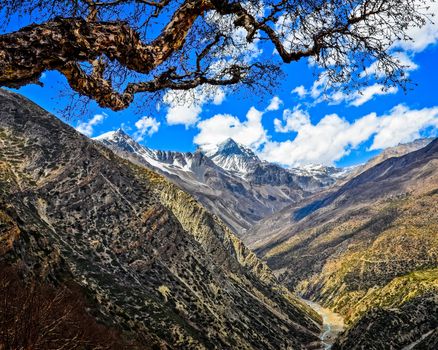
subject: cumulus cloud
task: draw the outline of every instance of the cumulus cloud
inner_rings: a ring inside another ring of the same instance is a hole
[[[390,114],[380,118],[378,130],[373,140],[370,150],[382,149],[394,146],[400,143],[406,143],[421,137],[421,131],[428,128],[438,129],[438,107],[426,108],[419,110],[412,110],[404,105],[399,105],[392,109]]]
[[[182,91],[174,90],[167,92],[163,98],[163,102],[168,106],[166,117],[167,124],[172,125],[182,124],[187,128],[196,124],[203,109],[203,106],[207,103],[212,103],[219,106],[225,99],[225,92],[220,88],[212,87],[210,88],[199,88],[188,91]]]
[[[193,141],[204,149],[207,150],[231,137],[237,142],[249,147],[256,149],[262,144],[267,141],[267,134],[262,124],[262,119],[263,113],[252,106],[246,115],[245,121],[241,121],[236,117],[229,114],[219,114],[207,119],[203,120],[197,124],[199,132],[195,137]]]
[[[298,94],[301,97],[308,96],[312,99],[314,105],[324,102],[328,103],[330,105],[337,105],[343,103],[345,103],[350,106],[358,107],[372,100],[376,97],[379,96],[395,94],[398,92],[398,87],[392,86],[388,87],[382,84],[376,82],[373,84],[354,91],[349,91],[347,92],[336,90],[329,85],[327,74],[321,74],[313,83],[311,87],[307,90],[304,86],[300,86],[291,91]],[[404,67],[405,76],[408,76],[410,71],[418,69],[418,65],[405,53],[399,52],[394,54],[395,59]],[[384,74],[383,70],[380,69],[378,62],[374,62],[360,74],[361,79],[367,76],[378,78],[383,78]]]
[[[315,100],[314,105],[325,101],[330,105],[337,105],[343,103],[347,103],[348,105],[358,107],[378,96],[393,94],[398,92],[398,87],[387,87],[382,84],[377,83],[358,90],[346,93],[342,91],[325,90],[326,88],[327,78],[323,76],[314,82],[310,90],[310,96]],[[370,66],[370,69],[376,70],[376,67]]]
[[[284,103],[283,102],[278,96],[275,96],[271,99],[270,103],[266,109],[266,111],[275,111],[279,110],[280,106]]]
[[[138,141],[142,141],[146,135],[150,136],[158,131],[161,123],[156,120],[156,119],[152,117],[145,116],[141,118],[135,123],[135,128],[136,126],[137,130],[134,134],[134,138]]]
[[[226,98],[225,91],[224,93],[223,89],[217,89],[213,95],[213,104],[216,105],[221,105],[225,99]]]
[[[372,139],[370,150],[380,149],[411,141],[421,136],[421,132],[427,128],[438,129],[438,107],[426,108],[419,110],[412,110],[403,105],[398,105],[387,114],[379,117],[374,113],[369,114],[350,122],[335,114],[331,114],[324,117],[316,124],[312,124],[308,113],[297,108],[292,111],[285,110],[282,121],[277,119],[273,122],[277,132],[296,132],[295,139],[282,142],[267,141],[260,154],[261,158],[288,166],[293,166],[316,163],[330,165],[345,156],[365,141]]]
[[[293,109],[295,110],[285,109],[283,112],[283,121],[277,118],[274,119],[274,123],[275,131],[282,133],[290,132],[298,130],[305,125],[310,124],[310,116],[307,112],[300,109],[300,106],[298,106]]]
[[[291,139],[284,141],[273,141],[262,123],[264,112],[260,111],[253,107],[249,109],[244,120],[229,114],[218,114],[208,119],[203,120],[197,123],[198,133],[194,138],[194,143],[206,150],[212,149],[218,144],[230,138],[250,148],[258,154],[262,159],[291,167],[309,164],[319,164],[332,165],[368,140],[372,142],[368,150],[374,150],[381,149],[412,141],[422,136],[435,135],[438,131],[438,106],[434,107],[415,110],[403,105],[396,106],[386,114],[380,116],[375,113],[368,114],[353,121],[349,121],[336,114],[325,115],[318,123],[312,124],[310,113],[299,105],[292,109],[285,109],[281,118],[274,118],[275,133],[291,133]]]
[[[76,126],[76,130],[85,135],[89,137],[93,136],[94,127],[97,125],[102,123],[103,121],[107,116],[104,112],[103,114],[97,114],[92,117],[89,121],[85,122],[81,122]]]
[[[321,96],[324,92],[327,86],[328,80],[327,76],[326,75],[322,75],[316,80],[315,80],[310,89],[310,95],[313,99],[317,99],[321,97]]]
[[[294,166],[308,164],[331,164],[336,160],[347,154],[349,148],[369,137],[371,131],[361,131],[360,128],[350,124],[345,120],[334,114],[328,115],[321,119],[318,124],[313,125],[305,112],[297,110],[290,114],[283,129],[297,132],[295,139],[282,142],[268,142],[266,143],[260,156],[269,161],[279,163],[288,166]],[[358,133],[363,135],[355,135]]]
[[[249,64],[261,55],[263,51],[258,45],[260,41],[259,37],[257,36],[249,43],[247,39],[248,33],[245,28],[234,26],[234,17],[228,17],[226,20],[215,11],[210,11],[205,14],[205,21],[211,24],[218,28],[218,30],[226,36],[232,39],[225,44],[221,46],[221,57],[209,65],[208,71],[215,74],[218,73],[223,72],[228,68],[238,62],[244,64]],[[260,15],[262,12],[257,13],[253,11],[256,8],[250,2],[242,3],[242,4],[248,11],[256,16]],[[258,8],[258,10],[264,11],[264,6]]]
[[[198,121],[200,113],[202,112],[202,106],[194,103],[192,105],[188,104],[182,105],[174,105],[170,106],[167,112],[166,120],[169,125],[174,125],[181,124],[186,126],[186,128],[193,125]]]
[[[406,33],[410,40],[398,39],[392,44],[390,38],[381,37],[382,44],[384,40],[390,46],[389,51],[393,57],[399,64],[403,66],[405,77],[409,76],[410,72],[418,69],[418,65],[414,61],[415,55],[432,45],[436,45],[438,41],[438,21],[430,15],[424,26],[413,26],[406,29]],[[351,106],[360,106],[378,96],[394,94],[398,91],[396,87],[384,89],[382,84],[377,82],[363,89],[349,93],[337,91],[327,84],[327,78],[322,70],[320,77],[314,81],[313,85],[307,89],[304,86],[298,87],[292,91],[302,97],[304,93],[312,98],[315,105],[324,101],[330,104],[336,104],[345,103]],[[362,79],[374,79],[378,80],[384,78],[385,72],[380,62],[376,61],[367,68],[358,76]],[[421,12],[431,15],[438,16],[438,3],[434,0],[423,2],[418,1],[417,6]],[[314,59],[310,58],[308,62],[309,66],[318,66],[318,64]],[[373,37],[378,33],[372,33]]]
[[[301,98],[305,97],[308,93],[306,89],[303,85],[299,85],[290,92],[296,94]]]
[[[411,58],[407,53],[403,52],[397,52],[392,55],[396,58],[400,65],[404,66],[404,73],[408,76],[410,72],[418,69],[419,67]],[[373,63],[361,73],[361,77],[371,76],[375,76],[377,78],[382,78],[385,74],[379,65],[378,61],[376,61]]]

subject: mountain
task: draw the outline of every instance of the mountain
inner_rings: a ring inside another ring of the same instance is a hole
[[[278,283],[269,268],[263,263],[216,217],[208,213],[194,198],[154,172],[123,159],[97,142],[90,140],[25,98],[0,89],[0,264],[16,267],[23,279],[54,285],[76,283],[89,303],[86,311],[101,323],[116,328],[126,336],[141,343],[141,349],[303,349],[318,340],[321,319],[315,313]],[[128,142],[124,145],[130,149],[137,145]],[[8,305],[20,310],[23,305]],[[0,310],[6,305],[2,302]]]
[[[426,146],[433,141],[433,138],[421,138],[408,143],[402,143],[396,146],[387,148],[380,153],[376,156],[367,161],[366,163],[352,168],[345,178],[348,180],[353,178],[365,171],[378,164],[392,157],[399,157],[411,152],[418,150]]]
[[[356,166],[352,166],[343,168],[339,168],[331,166],[327,166],[319,164],[310,164],[308,165],[304,165],[298,168],[291,169],[291,171],[298,175],[305,176],[309,176],[317,179],[322,183],[324,187],[332,186],[339,181],[344,179],[350,175],[356,168]]]
[[[204,152],[214,163],[223,169],[244,176],[252,171],[261,161],[251,150],[235,142],[233,139],[230,138],[219,144],[215,149]]]
[[[249,244],[268,264],[281,281],[304,296],[320,303],[344,316],[347,328],[334,345],[333,349],[436,349],[438,345],[436,329],[438,324],[438,138],[424,147],[399,157],[392,157],[366,170],[340,186],[330,189],[289,207],[257,224],[247,235]]]
[[[334,168],[319,168],[313,171],[302,169],[287,170],[277,165],[260,160],[252,151],[230,139],[207,151],[198,150],[193,153],[187,153],[152,150],[136,142],[121,129],[98,136],[94,139],[109,147],[121,156],[158,172],[194,196],[210,211],[222,219],[236,234],[245,239],[245,231],[262,219],[290,204],[299,201],[314,192],[331,185],[336,181],[335,176],[339,171]]]

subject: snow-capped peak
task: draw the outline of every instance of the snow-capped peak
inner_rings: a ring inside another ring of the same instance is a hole
[[[229,138],[210,150],[204,152],[215,164],[224,169],[229,171],[236,172],[242,175],[244,175],[254,168],[255,165],[261,163],[261,160],[256,156],[252,150],[236,142],[233,139]]]
[[[339,179],[344,177],[350,172],[353,167],[345,168],[339,168],[332,166],[328,166],[321,164],[307,164],[297,167],[289,169],[294,173],[298,175],[305,176],[310,176],[318,178],[326,178]]]
[[[105,133],[93,139],[100,142],[111,148],[131,154],[142,159],[146,163],[155,169],[156,169],[165,173],[174,175],[180,172],[196,172],[196,167],[197,165],[201,166],[202,159],[199,159],[199,154],[185,153],[169,151],[153,150],[142,145],[137,142],[121,129]]]
[[[154,157],[154,151],[150,150],[150,149],[139,144],[124,131],[120,128],[115,131],[111,131],[103,134],[94,138],[93,139],[103,143],[108,146],[116,147],[120,150],[131,153],[134,153],[142,156],[146,154],[150,157]]]
[[[107,132],[96,137],[93,139],[100,141],[106,140],[111,141],[115,141],[119,139],[130,139],[130,136],[125,133],[122,128],[119,128],[118,130],[112,131]]]
[[[237,143],[233,140],[233,139],[229,138],[217,146],[219,147],[218,148],[217,153],[220,153],[224,155],[230,155],[232,154],[250,156],[255,156],[253,152],[249,149]]]

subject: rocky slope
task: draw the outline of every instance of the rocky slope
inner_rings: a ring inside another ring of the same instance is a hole
[[[312,193],[335,183],[337,175],[341,173],[340,169],[322,167],[318,167],[288,170],[274,164],[261,161],[252,151],[230,139],[207,152],[201,150],[191,153],[152,150],[137,143],[128,135],[120,129],[94,138],[109,147],[121,156],[158,172],[194,196],[210,211],[216,214],[236,233],[245,240],[245,231],[263,218],[277,211],[290,204],[298,201]]]
[[[348,328],[335,345],[335,349],[400,349],[407,347],[422,349],[435,349],[438,345],[436,340],[438,280],[438,138],[425,147],[400,157],[392,157],[370,168],[341,186],[327,191],[286,209],[260,223],[249,233],[251,246],[289,287],[298,291],[305,297],[319,302],[344,316]]]
[[[320,319],[314,312],[277,283],[269,268],[244,246],[217,217],[211,215],[192,197],[150,170],[122,159],[103,146],[83,136],[28,100],[15,94],[0,89],[0,262],[20,267],[28,275],[55,284],[73,280],[83,288],[93,306],[90,311],[97,319],[143,341],[146,347],[192,349],[302,349],[316,341],[320,328]]]
[[[399,157],[420,149],[426,146],[433,141],[433,138],[421,138],[408,143],[402,143],[396,146],[387,148],[380,153],[376,156],[367,161],[365,164],[357,166],[351,169],[351,171],[346,175],[345,180],[350,180],[363,172],[384,161],[390,158],[395,157]]]

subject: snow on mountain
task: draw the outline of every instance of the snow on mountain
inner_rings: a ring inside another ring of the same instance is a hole
[[[222,218],[236,233],[243,235],[244,231],[263,218],[281,209],[285,206],[299,200],[312,193],[335,183],[335,179],[331,175],[335,170],[329,171],[323,168],[313,169],[286,169],[274,164],[261,160],[249,149],[229,139],[209,150],[198,150],[193,153],[153,150],[139,144],[120,129],[94,138],[114,150],[123,157],[128,158],[159,172],[193,195],[211,211]]]
[[[309,164],[307,165],[302,165],[302,166],[290,169],[290,170],[296,174],[304,176],[311,176],[322,180],[325,179],[336,180],[341,179],[347,176],[356,166],[341,168],[331,166],[327,166],[320,164]]]
[[[102,143],[111,148],[115,148],[119,151],[121,151],[136,155],[145,161],[153,167],[168,174],[174,174],[178,171],[185,171],[187,172],[192,171],[193,155],[192,153],[186,153],[167,151],[153,150],[139,144],[121,129],[105,133],[93,139]]]
[[[111,131],[103,134],[93,139],[99,141],[108,146],[116,145],[118,148],[127,152],[139,154],[140,155],[146,157],[154,158],[154,152],[148,148],[140,145],[127,134],[120,128],[115,131]]]
[[[215,149],[204,152],[214,163],[223,169],[236,173],[242,176],[253,170],[255,166],[262,161],[248,148],[235,142],[233,139],[229,138],[218,145]]]

